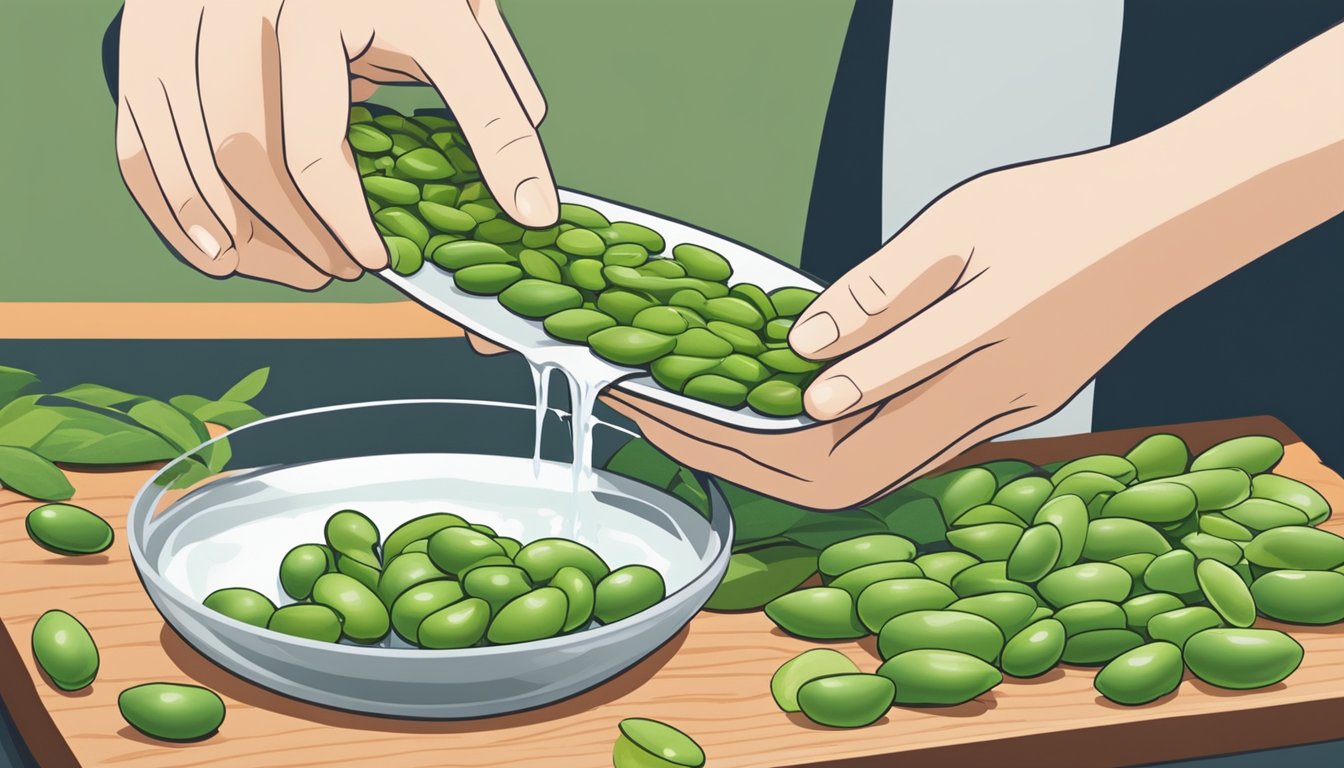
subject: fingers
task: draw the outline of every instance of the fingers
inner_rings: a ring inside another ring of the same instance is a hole
[[[790,344],[799,354],[816,359],[837,357],[867,344],[927,308],[960,283],[968,258],[947,251],[945,245],[921,242],[919,231],[910,230],[896,238],[824,291],[808,308],[794,325],[789,336]]]
[[[331,276],[319,271],[308,262],[294,253],[281,238],[262,223],[249,216],[248,222],[243,226],[248,238],[238,240],[239,263],[238,273],[257,279],[284,284],[304,291],[316,291],[331,283]]]
[[[836,419],[882,402],[993,346],[999,340],[985,335],[984,329],[996,327],[998,318],[993,317],[992,305],[971,286],[941,300],[900,327],[831,365],[810,385],[804,395],[804,405],[809,415],[821,420]]]
[[[284,155],[288,172],[307,204],[349,255],[365,269],[382,269],[388,265],[388,253],[369,216],[353,155],[346,141],[350,103],[350,83],[347,54],[339,31],[327,22],[331,14],[309,3],[286,4],[278,22]]]
[[[215,277],[222,277],[232,273],[237,267],[237,252],[232,249],[222,254],[216,253],[213,258],[195,241],[189,236],[176,217],[161,186],[130,115],[123,107],[118,110],[116,142],[119,165],[124,182],[144,214],[173,249],[185,260],[200,271]]]
[[[198,44],[198,83],[208,136],[223,180],[252,213],[278,235],[285,248],[307,260],[317,271],[342,279],[356,279],[364,270],[313,212],[291,178],[285,161],[279,51],[274,22],[280,3],[272,0],[251,0],[210,5],[204,19]],[[367,220],[367,210],[360,210],[360,217]]]
[[[530,121],[535,126],[539,126],[545,118],[546,103],[533,74],[522,54],[496,3],[492,0],[483,0],[476,11],[476,19],[495,53]]]
[[[549,226],[557,220],[559,204],[551,173],[538,135],[486,37],[465,4],[445,9],[447,28],[452,31],[450,40],[442,40],[442,29],[426,30],[424,34],[436,35],[436,40],[422,40],[417,49],[417,63],[454,113],[474,151],[482,175],[499,203],[514,220],[529,227]]]

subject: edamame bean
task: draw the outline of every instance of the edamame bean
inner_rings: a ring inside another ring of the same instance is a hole
[[[295,600],[306,600],[311,594],[313,585],[321,575],[335,570],[336,563],[333,553],[327,546],[315,544],[301,544],[291,549],[282,559],[279,569],[279,578],[283,591]]]
[[[636,269],[642,274],[668,278],[678,278],[687,276],[686,270],[679,263],[669,259],[651,259]]]
[[[688,323],[674,308],[665,306],[650,307],[640,311],[633,319],[633,327],[671,336],[676,336],[688,330]]]
[[[1127,619],[1122,607],[1112,602],[1102,601],[1085,601],[1063,607],[1054,614],[1053,618],[1059,621],[1065,628],[1066,637],[1072,637],[1086,632],[1105,629],[1123,629],[1127,627]]]
[[[755,359],[737,353],[733,353],[724,358],[716,369],[714,373],[730,378],[750,387],[760,383],[771,377],[771,372]]]
[[[553,245],[558,234],[558,227],[550,227],[543,229],[530,229],[524,232],[520,240],[524,247],[536,249]]]
[[[781,710],[785,712],[799,712],[798,691],[803,685],[815,679],[837,675],[858,673],[859,669],[855,663],[842,653],[829,649],[811,649],[800,654],[784,664],[773,674],[770,685],[772,696]]]
[[[148,683],[128,688],[118,695],[118,708],[125,720],[138,731],[155,739],[181,742],[201,740],[216,732],[225,719],[225,706],[219,696],[210,690],[199,686],[164,683]]]
[[[1128,600],[1121,606],[1125,615],[1125,627],[1134,631],[1142,633],[1146,630],[1152,618],[1160,614],[1178,610],[1184,606],[1181,600],[1173,594],[1155,592],[1134,597]]]
[[[785,318],[776,318],[768,321],[764,329],[764,334],[768,341],[786,341],[793,324],[793,320]],[[773,303],[771,307],[773,311]]]
[[[1005,561],[994,561],[973,565],[956,574],[952,579],[951,588],[961,597],[965,597],[994,592],[1019,592],[1037,598],[1037,592],[1029,585],[1007,578]]]
[[[1059,530],[1061,546],[1058,562],[1058,566],[1069,566],[1077,562],[1084,548],[1088,529],[1089,519],[1086,507],[1081,498],[1073,495],[1065,495],[1052,498],[1045,502],[1033,519],[1034,524],[1050,524]]]
[[[375,590],[381,601],[390,609],[398,597],[408,589],[426,581],[443,578],[447,575],[437,569],[426,553],[404,553],[390,560],[380,576]]]
[[[441,245],[431,253],[431,257],[437,266],[447,270],[458,270],[468,267],[486,264],[512,264],[518,262],[515,257],[496,244],[469,240],[462,240]]]
[[[497,218],[500,212],[495,208],[480,202],[462,202],[460,208],[463,212],[468,214],[476,224],[482,224]]]
[[[989,523],[1005,523],[1010,524],[1020,529],[1024,529],[1028,526],[1017,514],[991,503],[979,505],[968,510],[959,516],[951,524],[958,527],[964,527]]]
[[[524,275],[521,269],[511,264],[481,264],[460,269],[453,274],[455,284],[458,288],[468,293],[479,295],[497,295],[522,280]]]
[[[1098,629],[1075,635],[1067,639],[1061,659],[1064,663],[1086,666],[1100,666],[1143,644],[1142,635],[1126,629]]]
[[[634,615],[655,605],[665,597],[665,585],[660,572],[646,566],[636,564],[622,567],[612,571],[595,585],[594,614],[598,620],[606,625]]]
[[[916,649],[891,657],[878,668],[877,674],[888,678],[895,684],[897,691],[893,703],[904,706],[955,705],[967,702],[987,692],[1002,682],[1002,676],[997,669],[976,656],[960,652],[931,649]]]
[[[429,238],[429,231],[416,215],[401,207],[389,206],[381,209],[373,215],[374,221],[386,229],[390,234],[407,239],[414,243],[416,254],[421,253]]]
[[[1266,687],[1282,681],[1298,668],[1303,657],[1303,649],[1293,638],[1277,630],[1259,629],[1227,629],[1219,628],[1201,631],[1190,637],[1183,647],[1184,659],[1191,672],[1207,683],[1228,689],[1248,689]]]
[[[464,527],[468,524],[462,517],[451,513],[432,513],[414,518],[400,525],[387,536],[382,547],[382,555],[385,560],[389,561],[402,553],[406,546],[414,541],[426,539],[444,528],[455,527]]]
[[[627,325],[633,322],[633,318],[642,310],[657,305],[651,298],[631,291],[608,289],[598,295],[596,303],[598,309],[615,318],[619,323]]]
[[[718,366],[719,360],[714,358],[706,358],[675,354],[670,354],[653,361],[650,370],[654,378],[666,389],[676,392],[681,392],[686,382],[690,379],[713,370]]]
[[[1220,513],[1213,512],[1199,514],[1198,519],[1199,531],[1210,535],[1236,542],[1248,542],[1252,540],[1254,535],[1250,530]]]
[[[390,614],[390,619],[393,629],[400,637],[413,644],[419,643],[418,632],[421,622],[428,616],[463,599],[465,595],[459,582],[442,579],[421,583],[406,590],[393,602]],[[480,632],[484,633],[484,625]]]
[[[1195,572],[1196,560],[1194,553],[1186,550],[1179,549],[1157,556],[1144,572],[1144,583],[1149,589],[1181,595],[1199,590]]]
[[[1055,571],[1043,578],[1036,587],[1042,596],[1057,608],[1084,601],[1097,600],[1119,603],[1127,598],[1132,586],[1132,580],[1124,569],[1109,563],[1083,563]]]
[[[596,354],[606,359],[621,365],[634,366],[645,364],[673,351],[677,343],[673,337],[640,328],[624,326],[617,326],[597,331],[588,337],[587,342]]]
[[[1124,489],[1108,499],[1100,512],[1103,517],[1125,518],[1151,523],[1172,523],[1183,519],[1194,513],[1198,505],[1195,493],[1186,485],[1174,482],[1169,478],[1165,480],[1145,482]]]
[[[341,633],[341,621],[339,616],[327,606],[312,604],[292,604],[278,608],[271,616],[265,628],[271,631],[315,641],[333,643],[339,640]]]
[[[1022,533],[1008,556],[1006,566],[1006,575],[1012,579],[1025,582],[1037,582],[1051,571],[1058,563],[1062,548],[1062,540],[1057,527],[1047,523],[1042,523],[1032,526]]]
[[[342,633],[356,643],[371,644],[382,638],[389,631],[390,621],[387,609],[371,589],[348,575],[341,573],[328,573],[320,577],[314,585],[312,597],[313,602],[330,608],[342,618]]]
[[[678,335],[674,347],[674,353],[678,355],[706,358],[720,359],[734,353],[734,346],[724,339],[705,328],[691,328]]]
[[[366,154],[378,154],[392,150],[392,139],[385,133],[373,125],[363,124],[351,125],[347,133],[347,139],[354,150]]]
[[[891,708],[895,695],[895,685],[890,679],[876,674],[852,673],[829,676],[809,681],[800,688],[797,696],[800,709],[804,715],[814,722],[831,727],[850,728],[862,727],[877,721]]]
[[[1022,528],[1016,525],[1003,523],[991,523],[949,530],[946,534],[947,541],[956,548],[969,553],[983,561],[1006,560],[1011,553],[1021,537],[1023,532]]]
[[[1091,511],[1094,499],[1103,494],[1117,494],[1125,489],[1125,485],[1109,476],[1090,471],[1080,471],[1066,477],[1057,484],[1050,498],[1055,498],[1066,495],[1073,495],[1078,496],[1085,506]]]
[[[961,552],[953,551],[946,551],[923,554],[916,558],[914,562],[925,576],[934,580],[950,585],[956,575],[979,562],[976,558]]]
[[[566,309],[579,308],[583,302],[582,296],[576,288],[533,278],[524,278],[504,289],[499,295],[499,302],[515,313],[525,317],[539,319]]]
[[[1137,470],[1129,460],[1119,456],[1104,454],[1099,454],[1078,459],[1068,462],[1054,472],[1050,479],[1051,483],[1057,485],[1069,476],[1084,471],[1093,472],[1111,477],[1120,483],[1127,484],[1134,480],[1137,475]]]
[[[766,604],[764,609],[767,616],[782,629],[791,634],[808,639],[851,639],[864,636],[867,632],[857,616],[854,600],[847,591],[831,587],[813,587],[788,593]]]
[[[560,633],[568,615],[568,606],[565,592],[558,587],[542,587],[514,598],[501,608],[487,630],[487,639],[494,644],[508,644],[533,641],[552,637]]]
[[[66,691],[80,690],[91,684],[95,678],[99,668],[99,655],[97,647],[87,629],[72,614],[59,610],[49,610],[41,615],[33,626],[31,642],[35,662],[57,687]]]
[[[590,230],[605,228],[611,224],[603,214],[587,206],[571,203],[560,203],[559,220]]]
[[[1328,531],[1307,527],[1280,527],[1261,532],[1245,547],[1245,558],[1258,566],[1270,568],[1298,570],[1331,570],[1344,564],[1344,539]]]
[[[710,332],[728,342],[732,346],[732,351],[758,357],[767,351],[765,345],[755,333],[745,328],[719,320],[708,320],[706,327]],[[769,365],[769,361],[761,360],[765,364]]]
[[[993,622],[974,614],[945,610],[919,610],[898,615],[884,623],[878,637],[878,649],[882,658],[887,659],[910,650],[921,649],[933,649],[957,651],[970,654],[992,663],[999,657],[1005,642],[1002,632]]]
[[[870,632],[878,633],[886,623],[896,616],[920,610],[940,610],[946,608],[958,599],[956,593],[940,582],[921,578],[900,578],[877,581],[858,592],[855,605],[859,619]]]
[[[1230,566],[1235,566],[1242,558],[1242,549],[1232,542],[1202,533],[1196,532],[1181,537],[1180,542],[1183,547],[1189,550],[1199,559],[1214,559]],[[1298,529],[1275,529],[1279,530],[1300,530]]]
[[[728,280],[732,274],[732,269],[725,258],[716,252],[704,247],[687,243],[683,243],[674,247],[672,253],[675,260],[683,265],[690,276],[706,280],[723,282]]]
[[[204,599],[203,606],[233,619],[257,627],[265,628],[276,608],[269,598],[254,590],[245,588],[227,588],[214,591]]]
[[[601,263],[605,266],[616,266],[632,268],[640,267],[649,261],[649,251],[642,245],[631,243],[624,243],[609,246],[601,255]]]
[[[756,331],[763,328],[765,320],[754,306],[745,300],[732,296],[708,299],[700,311],[708,320],[716,320],[731,323],[738,326]]]
[[[559,233],[554,244],[562,251],[573,256],[594,258],[602,257],[607,248],[605,242],[595,233],[586,229],[573,229]]]
[[[598,583],[610,573],[609,567],[597,553],[581,543],[562,538],[542,538],[526,544],[514,558],[514,563],[525,571],[534,583],[548,583],[564,566],[571,566],[583,571],[593,583]]]
[[[779,379],[772,379],[760,383],[751,389],[747,396],[747,405],[762,415],[784,417],[799,415],[803,411],[802,390],[798,385]]]
[[[428,547],[428,555],[435,566],[446,574],[455,575],[463,573],[487,557],[495,556],[504,557],[504,550],[492,537],[466,527],[450,527],[439,530],[430,537]]]
[[[1162,535],[1153,527],[1133,519],[1122,517],[1103,517],[1089,522],[1082,558],[1098,561],[1111,561],[1126,555],[1140,553],[1158,555],[1171,551],[1172,547]]]
[[[1245,501],[1222,512],[1227,518],[1253,531],[1262,531],[1284,526],[1303,526],[1308,524],[1307,515],[1299,509],[1281,502],[1253,496]]]
[[[700,746],[684,733],[662,722],[641,718],[626,718],[619,723],[620,735],[613,749],[613,768],[703,768],[707,758]]]
[[[1276,620],[1300,624],[1333,624],[1344,620],[1344,573],[1332,571],[1279,570],[1265,573],[1255,580],[1251,587],[1256,607],[1265,615]]]
[[[89,510],[71,504],[55,503],[41,505],[32,510],[25,519],[25,526],[30,539],[45,549],[63,555],[76,555],[95,554],[110,548],[114,538],[111,526],[103,519]]]
[[[375,524],[366,516],[356,510],[342,510],[329,517],[324,529],[326,544],[334,553],[354,560],[376,569],[380,567],[380,562],[374,551],[379,542],[379,532]]]
[[[771,292],[769,297],[779,316],[789,318],[800,316],[803,311],[817,296],[817,292],[808,289],[797,287],[784,287]]]
[[[490,606],[492,613],[497,613],[510,601],[532,590],[532,584],[523,569],[510,565],[472,567],[461,579],[463,590],[469,596],[484,599]]]
[[[1122,568],[1129,573],[1134,584],[1131,591],[1131,596],[1152,591],[1144,584],[1143,577],[1148,566],[1155,560],[1155,556],[1149,553],[1136,553],[1120,556],[1110,562]]]
[[[336,572],[347,575],[359,582],[376,593],[380,575],[380,568],[367,565],[353,558],[337,556],[336,561]]]
[[[1256,475],[1268,472],[1276,466],[1284,455],[1284,447],[1279,441],[1271,437],[1260,435],[1250,435],[1227,440],[1210,447],[1193,460],[1190,466],[1191,471],[1222,468],[1232,468],[1239,469],[1249,475]]]
[[[417,205],[417,209],[420,215],[428,224],[441,232],[460,233],[471,232],[476,226],[476,222],[471,216],[456,208],[447,205],[421,200]]]
[[[767,366],[782,373],[799,374],[810,373],[821,368],[821,363],[816,361],[804,359],[790,349],[771,349],[757,355],[758,359]]]
[[[829,581],[827,585],[847,591],[857,600],[859,596],[866,587],[877,582],[893,579],[921,579],[923,575],[918,566],[910,562],[882,562],[865,565],[852,569]]]
[[[451,184],[426,183],[420,189],[420,196],[422,200],[446,206],[455,207],[459,199],[459,189]]]
[[[514,243],[518,241],[524,232],[523,228],[512,222],[502,218],[495,218],[478,224],[473,234],[476,239],[498,244]]]
[[[1104,666],[1093,681],[1095,689],[1108,699],[1117,703],[1134,706],[1151,702],[1174,691],[1180,683],[1184,670],[1181,649],[1172,643],[1164,642],[1155,642],[1140,646],[1121,654]]]
[[[1252,493],[1257,498],[1269,499],[1293,506],[1306,514],[1310,525],[1318,525],[1327,519],[1331,512],[1329,504],[1319,492],[1305,484],[1290,478],[1267,473],[1258,475],[1252,480]]]
[[[983,594],[959,599],[945,608],[949,610],[972,613],[988,619],[998,626],[1005,638],[1012,637],[1032,621],[1038,606],[1032,597],[1016,592],[985,593]]]
[[[389,268],[398,274],[408,276],[416,273],[423,265],[422,244],[418,244],[410,239],[401,236],[387,235],[383,239],[389,255]]]
[[[583,343],[593,334],[599,331],[613,327],[617,324],[614,318],[598,310],[577,308],[563,310],[547,317],[543,323],[545,330],[553,337],[570,342]]]
[[[456,170],[448,159],[437,150],[431,147],[421,147],[408,151],[396,158],[395,167],[399,173],[409,178],[425,181],[439,181],[450,178],[455,174]]]
[[[580,288],[592,291],[602,291],[607,287],[607,283],[602,274],[602,263],[595,259],[581,258],[569,263],[568,267],[570,279]]]
[[[1001,664],[1004,672],[1018,678],[1036,677],[1052,669],[1059,663],[1066,641],[1065,627],[1055,618],[1045,618],[1034,622],[1010,638],[1005,645],[1001,657]]]
[[[429,649],[453,649],[470,647],[479,643],[486,634],[490,621],[491,610],[487,602],[479,598],[468,597],[431,613],[421,621],[416,631],[417,641],[422,647]]]
[[[687,381],[682,392],[687,396],[727,408],[738,408],[745,402],[748,392],[746,385],[732,379],[712,373],[699,375]]]
[[[896,534],[882,533],[862,536],[835,543],[825,548],[821,553],[818,561],[819,569],[824,576],[834,577],[858,567],[875,563],[909,561],[916,555],[916,548],[913,542]]]
[[[1192,606],[1164,612],[1150,618],[1147,627],[1147,633],[1155,640],[1163,640],[1182,647],[1190,637],[1205,630],[1224,626],[1221,617],[1212,609],[1205,606]]]
[[[567,612],[561,632],[569,632],[588,624],[593,617],[595,602],[595,590],[592,582],[582,570],[572,566],[562,566],[555,574],[548,585],[559,589],[564,592],[567,599]]]

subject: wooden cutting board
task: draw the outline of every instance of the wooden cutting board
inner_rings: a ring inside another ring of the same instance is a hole
[[[584,768],[608,765],[619,719],[637,715],[668,721],[696,737],[715,768],[754,766],[847,766],[931,765],[1060,766],[1133,764],[1344,737],[1344,626],[1290,629],[1307,650],[1304,664],[1286,681],[1260,692],[1227,692],[1188,678],[1174,694],[1147,706],[1128,709],[1102,700],[1090,685],[1095,670],[1061,667],[1036,680],[1010,680],[976,701],[952,708],[896,709],[872,727],[850,731],[830,730],[776,710],[767,682],[778,665],[815,644],[785,636],[762,613],[702,614],[656,653],[609,683],[556,705],[507,716],[452,722],[409,721],[357,715],[305,704],[258,688],[207,661],[167,627],[140,586],[122,538],[105,554],[77,558],[55,557],[28,540],[22,519],[34,502],[0,491],[0,618],[0,692],[26,742],[42,765],[223,766],[509,766],[519,768]],[[115,705],[118,692],[131,685],[155,680],[198,683],[214,689],[227,701],[228,717],[216,736],[195,744],[163,744],[142,736],[123,721]],[[34,667],[29,638],[35,618],[51,607],[67,610],[85,622],[102,650],[101,672],[91,688],[75,693],[58,692]],[[1289,445],[1279,472],[1312,484],[1338,509],[1344,508],[1344,481],[1275,419],[1257,418],[1173,427],[1197,450],[1227,436],[1271,433]],[[1103,451],[1122,452],[1150,430],[1135,430],[979,446],[958,463],[1011,457],[1043,462]],[[121,533],[130,498],[152,471],[70,473],[80,494],[73,500],[103,515]],[[879,664],[872,640],[831,644],[869,671]],[[1344,520],[1337,516],[1323,526],[1344,534]]]

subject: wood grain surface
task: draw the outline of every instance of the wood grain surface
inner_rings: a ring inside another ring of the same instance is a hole
[[[1287,681],[1262,691],[1232,693],[1188,678],[1175,693],[1144,707],[1121,707],[1101,699],[1090,684],[1095,670],[1062,667],[1034,680],[1010,680],[974,702],[951,708],[895,708],[873,727],[837,732],[779,712],[768,693],[769,677],[780,664],[816,643],[785,636],[762,613],[702,614],[661,649],[614,680],[560,704],[507,716],[452,722],[411,721],[356,715],[305,704],[256,687],[205,660],[165,625],[138,582],[122,537],[103,555],[72,558],[53,556],[28,540],[22,519],[34,502],[0,491],[0,618],[0,691],[29,747],[43,765],[214,766],[508,766],[522,768],[607,766],[620,718],[648,716],[677,725],[700,741],[713,767],[919,765],[1069,766],[1130,764],[1344,737],[1344,627],[1288,627],[1306,649],[1305,663]],[[195,744],[163,744],[142,736],[123,721],[116,707],[117,693],[128,686],[154,680],[199,683],[218,691],[228,704],[228,717],[216,736]],[[74,694],[57,691],[33,665],[29,636],[36,617],[51,607],[67,610],[87,624],[101,648],[101,672],[92,687]],[[1275,420],[1259,418],[1174,427],[1196,450],[1226,436],[1253,433],[1275,434],[1289,444],[1279,472],[1312,484],[1338,509],[1344,506],[1344,481]],[[1149,429],[979,446],[958,463],[1005,456],[1045,462],[1097,451],[1124,451]],[[152,471],[72,473],[78,502],[106,517],[120,535],[130,498]],[[831,644],[869,671],[879,662],[872,639]],[[1324,526],[1344,534],[1344,521],[1337,516]]]

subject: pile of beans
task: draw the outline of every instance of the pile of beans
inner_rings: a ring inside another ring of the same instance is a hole
[[[526,545],[450,513],[435,513],[411,519],[382,539],[375,524],[359,511],[343,510],[331,515],[325,526],[325,543],[298,544],[279,563],[279,581],[284,593],[298,602],[278,607],[258,591],[245,588],[222,588],[205,597],[204,606],[244,623],[311,640],[369,645],[381,642],[392,633],[407,642],[425,649],[451,649],[530,642],[618,621],[655,605],[666,596],[662,574],[644,565],[628,565],[612,570],[596,552],[577,542],[561,538],[541,538]]]
[[[745,405],[766,416],[793,416],[802,413],[801,393],[819,371],[820,364],[797,356],[787,344],[788,330],[817,293],[790,286],[769,293],[750,283],[728,283],[734,271],[722,255],[689,242],[674,247],[670,258],[656,256],[665,250],[665,238],[650,228],[631,222],[611,222],[599,212],[583,205],[561,204],[559,224],[545,229],[527,229],[507,219],[484,185],[457,123],[439,114],[373,116],[365,107],[354,107],[348,134],[375,225],[387,243],[394,272],[413,275],[427,262],[452,273],[456,286],[467,293],[493,296],[515,314],[541,322],[548,335],[567,343],[586,344],[598,356],[622,366],[647,368],[661,387],[729,409]]]
[[[971,700],[1001,683],[1004,675],[1030,679],[1063,664],[1100,667],[1094,686],[1104,697],[1126,706],[1147,703],[1175,691],[1186,669],[1208,684],[1235,690],[1270,686],[1289,676],[1303,660],[1303,647],[1280,630],[1252,627],[1258,615],[1282,622],[1319,625],[1344,621],[1344,538],[1316,527],[1330,516],[1329,503],[1310,486],[1271,472],[1283,457],[1283,445],[1268,436],[1246,436],[1225,441],[1192,458],[1183,440],[1161,433],[1144,439],[1125,455],[1093,455],[1002,482],[985,467],[970,467],[925,481],[947,524],[946,542],[920,549],[894,533],[871,534],[829,545],[817,562],[824,586],[796,589],[766,604],[765,612],[779,627],[800,638],[829,640],[875,636],[882,663],[875,674],[861,672],[847,656],[830,649],[809,650],[780,667],[770,685],[779,708],[836,728],[868,725],[897,705],[953,705]]]

